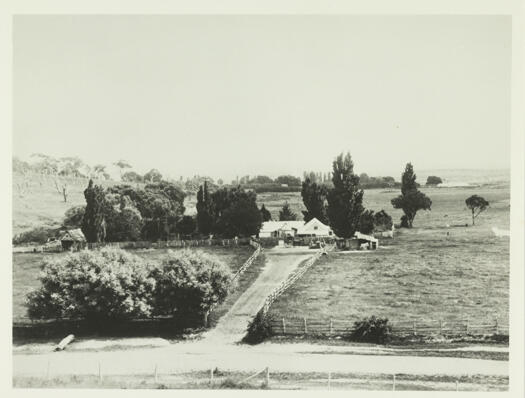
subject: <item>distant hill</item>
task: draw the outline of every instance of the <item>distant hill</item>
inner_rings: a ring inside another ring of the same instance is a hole
[[[59,185],[63,183],[67,184],[68,200],[64,202],[63,195],[57,191],[55,184],[55,177],[48,175],[33,173],[19,174],[21,173],[13,173],[12,212],[12,217],[13,235],[14,235],[37,226],[59,226],[64,216],[65,211],[71,207],[79,205],[85,204],[83,192],[88,184],[89,178],[65,177],[61,177],[56,181]],[[95,180],[96,183],[105,187],[114,185],[120,183],[116,181],[115,180]]]

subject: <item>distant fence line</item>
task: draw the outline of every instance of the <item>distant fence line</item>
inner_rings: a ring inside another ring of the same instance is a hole
[[[106,247],[114,247],[124,249],[151,249],[174,248],[187,248],[213,246],[234,247],[238,246],[253,245],[253,242],[258,242],[265,247],[270,247],[278,244],[277,240],[269,239],[255,240],[252,238],[239,238],[223,239],[215,238],[213,239],[202,239],[180,240],[159,241],[155,242],[149,241],[135,241],[113,242],[86,243],[85,247],[89,249],[96,249]],[[62,249],[61,244],[46,247],[45,245],[33,246],[13,246],[13,252],[17,253],[40,252],[61,252],[66,250]]]
[[[351,334],[354,329],[354,321],[328,318],[321,319],[317,318],[283,317],[278,314],[272,313],[269,320],[273,335],[279,336],[345,336]],[[392,333],[400,337],[428,335],[491,335],[495,334],[508,335],[509,331],[508,326],[500,325],[497,320],[494,323],[474,324],[467,322],[445,322],[441,321],[427,322],[388,322],[392,328]]]
[[[193,247],[216,246],[226,246],[230,247],[235,246],[247,245],[251,244],[252,240],[251,238],[234,238],[232,239],[218,239],[178,240],[160,241],[156,242],[146,241],[111,242],[89,243],[86,245],[90,249],[95,249],[103,247],[116,247],[124,249],[147,249],[152,248],[156,249],[165,248],[178,248]]]

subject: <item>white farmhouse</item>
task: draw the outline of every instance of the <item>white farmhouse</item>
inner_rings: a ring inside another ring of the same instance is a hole
[[[320,221],[316,218],[313,218],[297,230],[296,235],[298,237],[330,237],[334,236],[333,232],[331,228]]]
[[[290,236],[294,237],[296,235],[297,229],[304,225],[304,221],[267,221],[263,222],[259,233],[259,238],[284,238]]]
[[[315,218],[306,223],[303,221],[268,221],[263,223],[259,235],[260,238],[267,238],[271,237],[274,238],[297,237],[330,237],[334,235],[330,227],[322,223],[317,219]]]

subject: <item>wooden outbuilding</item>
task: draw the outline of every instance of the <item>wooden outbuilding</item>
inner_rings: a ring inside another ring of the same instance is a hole
[[[80,228],[66,231],[60,236],[60,240],[63,250],[69,250],[71,251],[80,250],[86,247],[86,239]]]

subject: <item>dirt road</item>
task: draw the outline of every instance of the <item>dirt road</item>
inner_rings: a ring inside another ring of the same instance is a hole
[[[224,370],[235,371],[256,371],[268,367],[274,372],[338,372],[368,374],[386,374],[441,375],[493,375],[504,376],[508,375],[508,361],[445,357],[350,354],[336,347],[313,346],[308,344],[283,344],[265,343],[257,346],[235,345],[218,345],[206,340],[175,344],[169,347],[120,351],[92,352],[61,352],[31,355],[14,354],[13,359],[13,375],[46,377],[48,366],[50,378],[56,375],[96,375],[100,364],[102,375],[151,374],[156,367],[160,373],[173,373],[211,369],[217,367]]]
[[[256,280],[239,298],[229,311],[219,321],[216,327],[205,334],[204,339],[209,342],[213,342],[219,344],[225,344],[234,343],[240,341],[245,334],[247,326],[262,306],[266,298],[280,283],[284,281],[291,272],[295,270],[300,263],[316,253],[312,250],[301,248],[272,248],[265,251],[266,264],[264,269]]]

